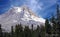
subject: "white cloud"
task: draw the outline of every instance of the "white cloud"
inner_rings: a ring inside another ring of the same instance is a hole
[[[41,3],[39,4],[37,0],[27,0],[26,4],[34,11],[34,10],[37,11],[35,10],[40,9],[41,11],[43,3]]]
[[[21,2],[25,4],[31,9],[35,12],[36,12],[37,16],[39,13],[43,13],[38,11],[38,10],[43,11],[44,11],[53,5],[56,4],[57,0],[22,0],[26,2]],[[20,3],[19,2],[19,4],[20,4]],[[45,13],[44,12],[44,14],[45,14]],[[42,16],[42,15],[41,14],[41,16]]]
[[[32,12],[33,10],[36,14],[37,16],[39,12],[36,11],[38,10],[42,10],[44,5],[43,3],[38,1],[39,0],[26,0],[26,2],[25,2],[27,6],[31,9],[32,9]]]

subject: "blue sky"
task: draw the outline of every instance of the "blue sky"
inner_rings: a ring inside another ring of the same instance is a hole
[[[0,14],[2,14],[9,10],[10,8],[16,6],[27,5],[32,11],[36,13],[39,17],[48,18],[53,14],[56,14],[56,4],[58,3],[60,6],[59,2],[60,4],[60,0],[0,0]]]

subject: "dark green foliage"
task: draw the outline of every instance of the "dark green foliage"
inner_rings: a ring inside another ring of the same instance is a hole
[[[1,23],[0,25],[0,37],[3,37],[2,28],[1,27]]]
[[[57,25],[56,29],[57,27],[56,31],[58,35],[58,37],[60,37],[60,14],[59,5],[57,3]]]
[[[1,24],[0,27],[1,33],[0,31],[1,35],[0,37],[3,37],[1,36],[6,37],[45,37],[45,28],[43,27],[41,28],[38,24],[37,27],[34,31],[33,27],[33,23],[31,27],[33,28],[31,29],[28,27],[30,26],[25,26],[25,28],[23,28],[21,24],[19,24],[15,26],[15,30],[12,25],[11,28],[11,32],[7,33],[9,32],[3,32],[3,35],[2,32]]]
[[[21,23],[20,25],[18,24],[17,26],[16,24],[15,31],[15,36],[18,37],[22,37],[23,35],[23,26],[22,28]]]
[[[41,26],[40,31],[40,33],[41,37],[45,37],[46,33],[46,31],[44,30],[46,30],[44,26]]]
[[[14,36],[13,26],[11,26],[11,37],[15,37]]]
[[[34,37],[39,37],[40,36],[39,32],[40,34],[40,28],[37,24],[37,29],[32,33],[34,33]]]
[[[54,16],[53,15],[51,19],[52,27],[52,33],[55,34],[56,34],[56,26],[57,28],[56,20]]]
[[[51,24],[50,26],[49,21],[50,20],[46,19],[45,24],[46,33],[49,34],[51,34]]]
[[[31,26],[33,32],[33,23]]]
[[[25,26],[24,31],[24,37],[31,37],[31,31],[28,26]]]
[[[60,11],[59,13],[60,9],[59,11],[59,5],[57,3],[57,20],[60,21]]]
[[[18,25],[16,25],[15,28],[15,37],[18,37],[18,32],[19,34],[18,29]]]
[[[41,37],[41,33],[40,35],[41,31],[39,25],[37,25],[36,34],[37,32],[37,37]]]
[[[50,20],[52,24],[52,32],[51,30],[52,34],[54,34],[53,37],[60,37],[60,14],[59,9],[59,5],[57,3],[57,16],[53,17],[55,16],[52,16],[51,20]]]

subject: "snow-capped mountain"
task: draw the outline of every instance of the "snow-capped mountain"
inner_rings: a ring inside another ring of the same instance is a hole
[[[7,12],[1,15],[0,16],[0,24],[2,24],[2,28],[4,29],[4,28],[9,31],[11,28],[11,26],[15,26],[16,24],[20,24],[20,22],[23,26],[26,25],[31,26],[31,24],[35,25],[33,26],[42,25],[45,23],[45,19],[44,19],[40,17],[40,18],[34,14],[32,10],[31,11],[28,7],[24,6],[20,6],[22,7],[14,7],[10,8]]]

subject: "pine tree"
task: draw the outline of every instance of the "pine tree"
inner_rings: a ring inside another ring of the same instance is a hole
[[[24,31],[24,37],[31,37],[31,32],[28,26],[25,26]]]
[[[19,30],[19,37],[23,37],[23,28],[21,24],[17,26],[20,28],[18,28]]]
[[[46,34],[45,27],[43,26],[41,26],[40,31],[40,33],[41,37],[47,37],[45,36]]]
[[[51,34],[51,25],[49,24],[49,20],[47,18],[45,22],[46,33]]]
[[[52,24],[52,29],[51,33],[55,35],[52,36],[56,36],[57,32],[57,26],[56,19],[53,15],[51,19],[52,20],[50,20]]]
[[[16,25],[15,28],[15,37],[18,37],[18,32],[19,34],[18,29],[18,25]]]
[[[46,18],[45,25],[46,36],[50,37],[51,35],[51,25],[49,24],[49,20],[47,19]]]
[[[40,28],[38,24],[37,26],[37,30],[36,28],[37,33],[37,37],[41,37],[40,32]]]
[[[31,26],[32,29],[31,30],[31,37],[33,37],[33,23]]]
[[[2,33],[1,23],[0,25],[0,37],[3,37],[3,31]]]
[[[57,19],[60,23],[60,14],[59,9],[59,5],[57,3]]]
[[[33,32],[33,23],[31,26]]]
[[[57,3],[57,33],[59,36],[60,37],[60,14],[59,9],[59,5]]]
[[[11,37],[15,37],[14,36],[13,26],[11,26]]]

